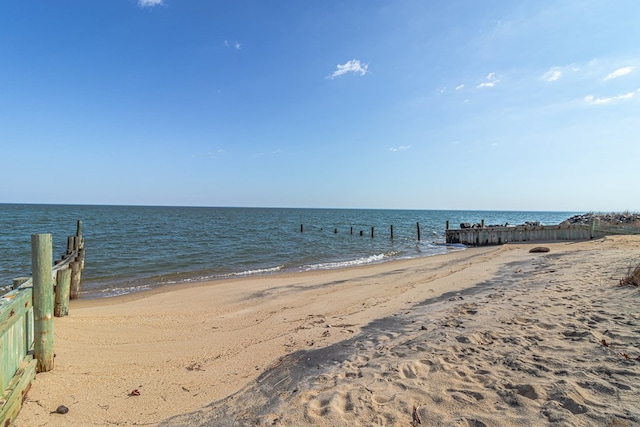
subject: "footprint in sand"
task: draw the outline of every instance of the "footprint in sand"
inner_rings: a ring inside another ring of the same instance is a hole
[[[381,392],[383,393],[375,393],[372,397],[372,401],[378,405],[385,405],[389,403],[394,401],[396,398],[396,394],[391,393],[387,393]]]
[[[460,418],[462,419],[457,420],[456,425],[458,427],[486,427],[486,424],[478,420],[474,419]]]
[[[305,418],[310,419],[315,419],[329,416],[329,415],[334,414],[343,415],[344,413],[353,411],[354,407],[353,400],[350,393],[336,392],[328,397],[322,398],[317,397],[308,399],[305,408]]]
[[[507,385],[506,388],[513,390],[519,395],[527,398],[533,400],[537,400],[539,396],[532,385],[528,384],[524,384],[522,385]]]
[[[451,393],[451,397],[456,400],[462,403],[470,403],[470,404],[478,402],[484,400],[484,395],[481,393],[468,390],[447,389],[447,392]]]
[[[412,362],[405,363],[401,365],[399,371],[400,378],[413,379],[424,377],[427,375],[429,371],[428,366],[425,370],[425,365],[419,362],[411,361]]]

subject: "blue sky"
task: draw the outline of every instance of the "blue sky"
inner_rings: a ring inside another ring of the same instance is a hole
[[[290,0],[218,1],[192,0],[24,0],[0,4],[0,202],[157,205],[605,211],[640,210],[640,5],[636,0],[494,1],[357,0],[297,1]]]

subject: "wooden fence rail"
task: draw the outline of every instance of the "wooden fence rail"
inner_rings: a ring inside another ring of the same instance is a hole
[[[69,238],[66,253],[52,265],[52,242],[50,234],[36,234],[31,236],[32,258],[32,276],[13,279],[13,290],[0,297],[0,392],[0,426],[12,425],[20,410],[25,397],[37,372],[46,372],[54,368],[53,337],[53,316],[63,316],[68,314],[68,300],[71,295],[70,289],[80,287],[81,273],[84,262],[84,241],[82,237],[82,222],[78,221],[76,235]],[[74,282],[73,272],[74,266],[78,272]]]

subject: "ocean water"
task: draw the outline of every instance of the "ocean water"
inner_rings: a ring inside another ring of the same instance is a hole
[[[453,211],[417,210],[254,208],[111,206],[0,204],[0,287],[11,284],[12,278],[31,275],[30,235],[38,233],[52,233],[54,258],[58,259],[65,252],[67,237],[75,234],[77,221],[82,220],[86,255],[81,298],[105,297],[178,283],[284,272],[337,268],[442,254],[454,250],[463,250],[465,246],[444,244],[445,222],[449,219],[452,229],[462,222],[476,223],[484,219],[486,224],[521,224],[527,221],[539,221],[544,224],[557,224],[578,212]],[[417,235],[417,222],[420,226],[421,241]],[[394,234],[391,239],[391,224]]]

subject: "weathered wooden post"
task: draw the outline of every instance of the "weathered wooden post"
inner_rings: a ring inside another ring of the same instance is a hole
[[[371,236],[373,239],[374,235],[374,228],[372,225],[371,230]]]
[[[80,263],[81,270],[84,270],[85,265],[84,246],[84,239],[82,236],[82,221],[78,219],[77,224],[77,232],[76,234],[77,238],[78,260]]]
[[[71,272],[70,287],[70,299],[77,299],[79,294],[80,285],[81,277],[81,263],[77,261],[69,263]]]
[[[392,240],[394,237],[393,226],[392,224],[390,227],[390,236]]]
[[[68,308],[70,296],[71,274],[72,273],[71,268],[68,267],[57,271],[56,276],[56,285],[55,298],[54,313],[55,317],[62,317],[68,315]]]
[[[19,278],[14,278],[12,281],[12,289],[14,290],[26,282],[31,278],[29,277],[17,277]]]
[[[54,365],[53,340],[54,336],[53,305],[54,299],[52,273],[52,243],[51,234],[36,234],[31,236],[32,246],[33,303],[34,317],[34,356],[37,360],[36,372],[46,372],[52,370]]]
[[[300,226],[300,232],[302,233],[304,231],[304,227],[302,223]]]
[[[82,221],[78,221],[77,226],[77,235],[69,238],[73,247],[71,253],[75,252],[76,255],[74,260],[69,264],[71,272],[69,297],[71,299],[77,299],[79,294],[81,282],[81,277],[84,266],[84,242],[81,234],[82,232]]]
[[[334,234],[337,234],[338,232],[337,228],[334,228]]]
[[[416,223],[417,229],[417,236],[419,242],[421,239],[420,231],[420,227],[419,222]]]
[[[446,220],[446,230],[449,230],[449,220]]]
[[[481,228],[485,228],[485,221],[483,218],[481,221]]]
[[[353,235],[353,226],[351,226],[350,229],[350,234]]]
[[[69,236],[67,239],[67,247],[66,256],[68,256],[72,254],[76,245],[76,236]]]

